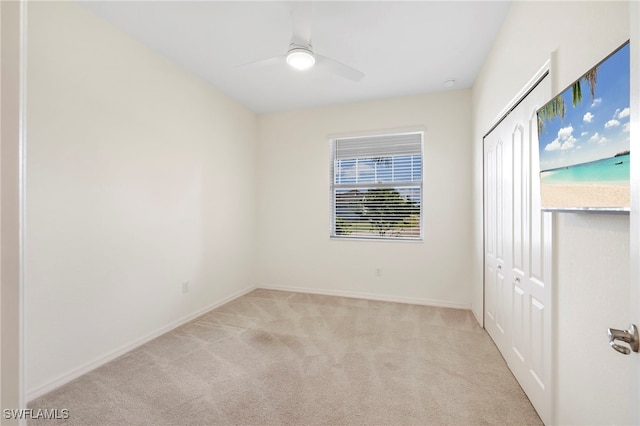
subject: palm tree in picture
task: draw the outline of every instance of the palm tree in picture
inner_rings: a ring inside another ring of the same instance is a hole
[[[566,107],[562,93],[555,97],[538,111],[537,117],[538,133],[541,133],[542,130],[546,121],[550,121],[556,117],[564,118]],[[578,105],[582,102],[582,81],[586,82],[589,85],[591,101],[595,99],[595,91],[597,80],[598,67],[596,66],[583,75],[582,77],[574,82],[571,87],[572,95],[572,103],[575,108]]]

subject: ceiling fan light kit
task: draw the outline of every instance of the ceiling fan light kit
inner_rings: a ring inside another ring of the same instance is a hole
[[[291,2],[292,37],[286,55],[273,56],[239,66],[242,68],[253,68],[259,66],[267,66],[286,62],[289,66],[297,71],[304,71],[313,67],[317,63],[319,64],[318,68],[324,72],[328,72],[345,78],[352,81],[359,81],[365,76],[362,72],[350,66],[330,57],[314,52],[311,42],[311,21],[312,11],[310,2]]]
[[[297,70],[302,71],[306,70],[314,66],[315,62],[315,58],[311,50],[303,47],[297,46],[293,46],[289,51],[286,57],[286,61],[288,65]]]

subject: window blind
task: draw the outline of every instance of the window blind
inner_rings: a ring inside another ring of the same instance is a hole
[[[335,139],[335,159],[362,158],[372,157],[372,158],[406,154],[407,155],[421,155],[422,149],[422,133],[412,133],[410,134],[404,134],[340,139]]]
[[[400,134],[336,139],[332,141],[331,160],[331,236],[343,238],[408,239],[422,239],[422,132]]]

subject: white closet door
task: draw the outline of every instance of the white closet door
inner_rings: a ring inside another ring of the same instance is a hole
[[[511,248],[509,243],[511,228],[509,221],[510,217],[507,207],[511,202],[510,172],[511,144],[495,131],[485,138],[485,264],[485,327],[500,349],[507,346],[508,317],[507,288],[505,284],[510,278],[509,262],[504,261],[512,256],[507,251]]]
[[[537,130],[536,110],[547,101],[550,94],[550,79],[546,76],[485,139],[485,326],[544,422],[551,422],[551,284],[551,214],[540,211]]]

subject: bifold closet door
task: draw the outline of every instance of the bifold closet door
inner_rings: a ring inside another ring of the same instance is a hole
[[[506,283],[510,278],[510,264],[511,254],[507,252],[510,248],[511,232],[510,220],[511,216],[507,208],[511,203],[509,198],[511,194],[510,175],[511,143],[495,130],[485,138],[484,168],[485,174],[484,186],[485,212],[484,234],[485,238],[485,327],[501,351],[507,344],[508,319],[509,315]]]
[[[543,420],[549,423],[551,412],[551,360],[552,356],[551,263],[551,214],[540,211],[539,176],[536,110],[547,101],[550,95],[550,77],[545,77],[500,123],[484,140],[484,167],[485,297],[485,327]]]

